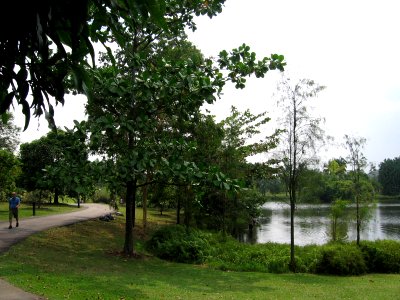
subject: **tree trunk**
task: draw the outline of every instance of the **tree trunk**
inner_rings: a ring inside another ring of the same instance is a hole
[[[238,211],[238,203],[237,194],[234,194],[234,198],[233,205],[234,206],[233,211],[233,235],[236,239],[239,235],[239,231],[237,219],[238,217],[237,209]]]
[[[134,212],[135,208],[136,186],[136,182],[137,181],[133,180],[126,183],[126,200],[125,198],[126,206],[126,212],[125,241],[123,251],[124,254],[128,255],[132,255],[134,252],[134,248],[133,229],[135,220],[135,216]]]
[[[142,203],[143,207],[143,227],[146,228],[147,226],[147,211],[148,189],[148,185],[145,185],[143,191],[143,199]],[[146,183],[149,184],[152,180],[153,175],[149,172],[148,171],[146,178]]]
[[[333,216],[332,223],[332,241],[336,242],[337,240],[337,217]]]
[[[359,167],[357,165],[356,174],[356,179],[355,177],[356,185],[355,187],[356,191],[355,195],[356,209],[356,220],[357,238],[357,244],[359,247],[360,241],[360,228],[361,226],[359,206],[361,190],[360,185],[360,175],[359,175],[361,171]]]
[[[295,203],[296,199],[295,192],[296,191],[292,190],[290,192],[290,216],[291,220],[290,225],[290,236],[291,240],[290,249],[290,263],[289,267],[292,272],[296,272],[295,250],[294,231],[294,221],[295,207]],[[293,186],[292,189],[294,188]]]
[[[357,195],[356,200],[356,221],[357,225],[356,223],[357,235],[357,244],[359,247],[360,241],[360,230],[361,224],[360,220],[359,203],[359,198]]]
[[[59,189],[57,188],[55,188],[54,195],[54,204],[59,204]]]
[[[182,195],[181,191],[182,193],[182,188],[180,187],[178,187],[179,194],[177,196],[177,200],[176,217],[176,224],[180,225],[180,217],[181,205]]]
[[[143,228],[146,228],[147,226],[147,207],[148,191],[148,187],[147,185],[143,187],[143,196],[142,200],[143,212]]]
[[[186,187],[185,201],[184,208],[184,223],[187,228],[190,226],[191,221],[192,217],[192,213],[191,196],[192,195],[191,191],[191,187],[190,185]]]

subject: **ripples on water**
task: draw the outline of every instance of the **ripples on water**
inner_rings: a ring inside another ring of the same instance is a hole
[[[330,204],[325,204],[318,205],[302,204],[297,206],[295,217],[295,245],[320,244],[324,244],[331,240],[331,234]],[[286,243],[290,243],[290,209],[288,204],[277,202],[268,202],[263,207],[263,214],[259,221],[260,225],[251,232],[246,232],[240,239],[245,242],[254,243],[264,243],[269,242]],[[361,240],[368,240],[387,239],[400,240],[400,200],[395,203],[380,203],[372,210],[371,217],[365,224],[362,229],[360,236]],[[349,241],[356,240],[355,208],[350,206],[347,210],[347,216],[346,221],[339,221],[338,229],[344,239]]]

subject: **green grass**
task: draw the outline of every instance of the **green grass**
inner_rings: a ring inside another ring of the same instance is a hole
[[[371,275],[356,277],[321,276],[306,274],[274,274],[251,272],[225,272],[201,266],[172,263],[145,255],[142,238],[146,236],[140,226],[135,227],[136,250],[144,254],[139,258],[128,258],[118,255],[123,246],[124,228],[124,218],[120,217],[114,222],[89,221],[65,227],[52,229],[33,236],[11,248],[8,252],[0,256],[0,273],[2,277],[25,290],[53,299],[266,299],[398,299],[400,292],[400,275]],[[161,217],[157,213],[149,212],[155,223],[171,222],[173,215]],[[153,228],[153,222],[148,227]],[[138,218],[142,215],[137,213]],[[141,224],[140,219],[137,224]]]
[[[43,216],[55,214],[59,214],[66,213],[74,211],[78,209],[76,205],[60,204],[56,205],[52,204],[42,204],[41,208],[36,207],[36,216]],[[33,212],[31,204],[22,203],[19,209],[19,218],[21,219],[33,216]],[[0,221],[8,221],[9,215],[8,202],[0,202]]]

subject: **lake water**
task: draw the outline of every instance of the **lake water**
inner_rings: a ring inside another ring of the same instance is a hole
[[[297,206],[295,214],[295,245],[319,244],[323,244],[331,241],[331,228],[330,205],[315,205],[301,204]],[[269,242],[286,243],[290,243],[290,209],[288,204],[277,202],[268,202],[263,207],[263,213],[258,226],[254,228],[252,232],[246,231],[240,238],[241,241],[251,243],[264,243]],[[370,218],[363,226],[360,236],[361,240],[370,240],[387,239],[400,240],[400,200],[390,203],[378,203],[376,207],[372,209]],[[349,207],[346,211],[347,215],[346,220],[339,222],[338,229],[341,237],[348,241],[356,240],[355,207]]]

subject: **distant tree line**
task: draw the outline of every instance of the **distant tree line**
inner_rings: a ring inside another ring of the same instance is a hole
[[[400,195],[400,157],[392,159],[386,159],[380,163],[379,167],[378,180],[381,186],[381,194],[391,196],[396,196]]]

